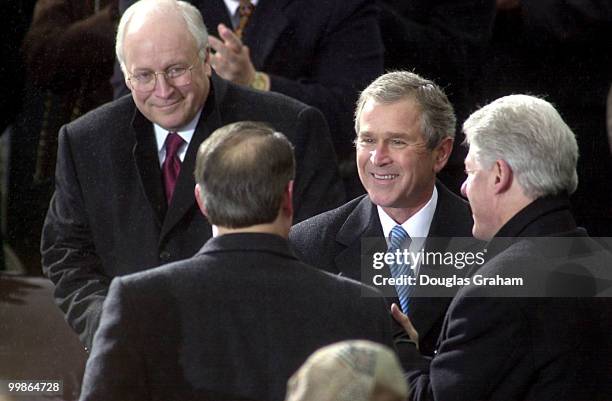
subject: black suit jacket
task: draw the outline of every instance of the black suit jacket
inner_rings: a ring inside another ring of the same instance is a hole
[[[290,234],[290,240],[300,258],[307,263],[327,271],[345,276],[357,280],[362,280],[362,255],[367,254],[365,259],[372,260],[369,256],[372,252],[386,250],[382,229],[376,208],[367,195],[363,195],[334,210],[316,216],[294,226]],[[454,237],[471,237],[472,219],[467,203],[452,193],[442,184],[438,182],[438,202],[430,228],[429,237],[449,238]],[[432,353],[438,337],[442,321],[450,298],[427,298],[415,294],[409,314],[420,336],[419,344],[421,352],[428,354]],[[362,250],[362,242],[363,238],[382,239],[379,244],[374,243],[372,249]],[[396,336],[403,336],[405,332],[397,325]],[[445,245],[442,241],[436,241],[436,250]],[[402,356],[402,363],[409,363],[405,359],[410,356]],[[398,303],[397,297],[388,301]],[[426,244],[426,250],[434,250]],[[461,274],[466,274],[469,269],[465,269]]]
[[[287,95],[321,110],[329,123],[334,142],[343,144],[345,149],[350,147],[354,132],[352,116],[358,93],[383,72],[383,47],[378,24],[378,9],[374,2],[367,0],[317,1],[302,0],[260,0],[243,34],[243,43],[249,47],[252,61],[256,69],[271,74],[271,90]],[[222,23],[231,28],[230,16],[223,0],[189,0],[202,14],[209,32],[218,37],[217,24]],[[121,73],[117,68],[114,77],[116,87],[127,93]],[[136,0],[120,0],[120,12],[132,4]]]
[[[197,150],[201,142],[216,129],[229,123],[242,120],[264,121],[285,134],[295,147],[297,166],[294,194],[295,217],[299,220],[332,208],[343,202],[343,192],[327,127],[320,111],[278,94],[266,94],[242,88],[213,76],[210,93],[184,160],[171,204],[166,208],[153,126],[136,108],[131,97],[125,97],[104,106],[63,127],[60,132],[55,194],[52,199],[43,230],[42,253],[44,273],[56,284],[55,295],[69,322],[86,345],[90,344],[99,319],[100,310],[111,278],[193,256],[211,234],[211,227],[197,208],[193,192],[195,184],[193,174]]]
[[[407,372],[413,400],[612,400],[612,341],[609,336],[612,329],[612,311],[610,298],[587,298],[597,293],[594,286],[590,295],[584,292],[585,271],[599,272],[610,278],[610,264],[598,266],[599,262],[611,257],[591,259],[584,250],[599,250],[600,246],[588,238],[583,230],[577,229],[569,210],[569,201],[559,198],[543,198],[535,201],[513,217],[487,246],[489,260],[474,273],[486,277],[518,277],[524,279],[523,285],[515,287],[487,287],[474,283],[460,289],[448,309],[436,354],[427,370],[415,369]],[[572,261],[585,261],[578,275],[570,275],[562,293],[548,287],[563,264]],[[541,237],[570,237],[572,246],[567,247],[567,239]]]
[[[274,401],[283,401],[287,381],[311,353],[323,346],[346,339],[365,339],[392,346],[391,325],[381,293],[353,281],[332,275],[299,262],[291,252],[285,239],[271,234],[228,234],[209,240],[199,253],[190,259],[114,280],[104,307],[100,328],[95,337],[93,350],[87,366],[80,400],[217,400],[226,397]]]

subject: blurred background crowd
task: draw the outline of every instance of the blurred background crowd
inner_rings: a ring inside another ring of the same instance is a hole
[[[273,54],[252,55],[255,66],[272,76],[272,89],[297,98],[322,110],[328,120],[349,199],[364,192],[356,176],[352,144],[352,110],[358,92],[382,72],[397,69],[411,70],[440,84],[449,95],[458,115],[458,134],[452,159],[439,178],[458,194],[463,177],[463,158],[466,152],[462,145],[461,122],[480,105],[506,94],[527,93],[542,96],[554,104],[577,135],[580,149],[579,171],[580,185],[572,200],[576,219],[594,236],[609,236],[612,219],[612,193],[608,191],[612,169],[611,147],[607,131],[606,108],[612,73],[611,51],[612,5],[603,0],[415,0],[405,1],[385,0],[376,5],[372,2],[356,2],[328,38],[317,38],[324,43],[305,56],[300,68],[284,59],[296,56],[283,49],[282,43],[293,41],[297,27],[288,26],[279,32]],[[2,25],[2,61],[0,65],[4,94],[0,99],[2,223],[4,248],[0,260],[0,269],[18,269],[30,275],[40,275],[39,247],[42,222],[52,194],[58,131],[62,125],[113,99],[114,34],[120,13],[130,2],[115,0],[22,0],[5,2],[3,9],[8,22]],[[223,20],[202,9],[210,34],[217,36],[217,27]],[[115,78],[115,92],[125,93],[120,76]],[[270,35],[265,29],[253,30],[253,35]],[[245,43],[263,41],[259,38],[244,38]],[[352,41],[349,53],[343,51],[348,41]]]

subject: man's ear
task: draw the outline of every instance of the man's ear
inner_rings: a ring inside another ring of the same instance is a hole
[[[131,91],[133,91],[133,88],[129,79],[129,75],[127,71],[127,67],[124,64],[120,63],[119,62],[119,67],[122,75],[124,79],[124,82],[127,88]]]
[[[440,143],[433,151],[434,163],[434,172],[437,173],[441,171],[447,163],[451,154],[453,147],[454,140],[449,137],[445,137]]]
[[[199,184],[196,184],[194,189],[194,193],[196,200],[197,203],[200,210],[203,214],[204,216],[208,217],[208,213],[201,196],[202,190]]]
[[[203,62],[202,61],[203,70],[206,76],[210,78],[212,74],[212,67],[210,63],[211,62],[211,58],[210,47],[207,47],[205,51],[205,58]]]
[[[505,192],[512,186],[513,178],[513,173],[512,169],[508,163],[504,159],[499,159],[494,163],[493,168],[494,185],[496,194]]]
[[[288,182],[283,194],[283,198],[281,206],[282,211],[286,214],[293,216],[293,187],[294,181],[292,180]]]

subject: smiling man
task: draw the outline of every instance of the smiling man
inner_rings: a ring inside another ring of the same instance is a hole
[[[325,270],[359,280],[362,276],[361,268],[362,254],[371,252],[362,248],[362,240],[388,238],[392,231],[402,230],[412,239],[431,237],[445,238],[456,237],[470,237],[472,222],[467,204],[436,180],[436,175],[445,165],[452,150],[456,119],[452,107],[443,91],[434,83],[410,72],[392,72],[379,77],[361,93],[355,115],[357,165],[360,179],[368,193],[338,208],[307,220],[293,227],[290,238],[295,248],[308,263]],[[396,289],[400,297],[390,296],[389,299],[405,306],[420,335],[419,342],[420,352],[432,354],[449,298],[425,298],[417,287],[409,297],[402,293],[409,289],[400,287]],[[400,354],[403,364],[410,363],[410,352],[404,354],[400,348]],[[430,243],[426,243],[425,250],[433,250]],[[398,336],[404,333],[398,326]],[[415,274],[422,270],[417,265]]]
[[[63,127],[60,132],[55,193],[48,212],[41,245],[44,272],[56,285],[55,296],[68,321],[88,347],[98,324],[101,308],[112,278],[192,256],[212,234],[211,226],[198,211],[193,195],[196,149],[217,128],[232,122],[245,120],[266,121],[276,130],[282,131],[295,146],[297,168],[293,195],[296,220],[301,220],[337,206],[343,202],[343,192],[327,125],[319,111],[282,95],[256,92],[224,81],[212,73],[208,48],[208,35],[199,11],[187,2],[171,0],[142,0],[130,7],[122,16],[117,33],[116,54],[132,94],[106,105]]]

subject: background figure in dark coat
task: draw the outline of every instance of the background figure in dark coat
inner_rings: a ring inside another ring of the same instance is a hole
[[[207,242],[197,255],[189,259],[113,280],[94,342],[93,352],[87,364],[81,400],[193,400],[244,399],[278,401],[284,400],[287,381],[312,352],[323,346],[345,339],[366,339],[392,346],[391,325],[384,300],[379,292],[351,280],[326,273],[298,261],[289,248],[286,238],[292,223],[292,192],[295,163],[290,141],[281,134],[261,124],[238,122],[216,130],[199,148],[196,164],[196,199],[201,210],[219,234]]]
[[[585,231],[577,228],[569,209],[568,196],[576,189],[578,149],[575,136],[549,102],[530,96],[512,95],[497,100],[474,113],[463,126],[470,147],[465,163],[468,177],[462,188],[470,203],[474,219],[473,235],[488,242],[487,262],[475,272],[474,281],[459,290],[448,309],[436,353],[426,369],[413,369],[407,372],[414,400],[582,400],[611,399],[612,341],[609,334],[612,327],[610,298],[590,298],[605,291],[610,295],[610,281],[604,287],[575,285],[598,277],[610,280],[610,255],[587,237]],[[486,287],[475,280],[478,276],[490,279],[505,278],[522,278],[522,285]],[[557,267],[570,267],[577,262],[571,272],[583,271],[570,279],[570,284],[560,288],[548,285],[560,283]],[[415,336],[409,319],[393,308],[394,316]],[[604,258],[592,258],[596,250]]]
[[[223,0],[190,0],[201,12],[209,32],[222,41],[210,41],[218,55],[213,58],[213,67],[219,75],[236,83],[252,85],[258,89],[271,90],[297,99],[322,111],[328,123],[336,149],[341,156],[352,151],[352,114],[358,92],[383,72],[383,48],[378,23],[378,11],[375,3],[367,0],[320,1],[316,2],[305,0],[254,0],[255,8],[242,34],[242,38],[236,43],[232,37],[233,21],[237,22],[237,8],[232,9],[232,15]],[[254,70],[264,73],[269,77],[269,87],[261,86],[252,74]],[[235,50],[230,57],[219,58],[225,49],[217,53],[221,42]],[[124,82],[117,69],[113,85],[125,92]],[[136,0],[120,0],[121,12]],[[223,24],[227,28],[222,35],[218,30],[219,24]],[[236,7],[239,1],[228,1]]]
[[[42,239],[43,269],[56,285],[56,297],[69,322],[87,346],[97,326],[102,303],[112,278],[193,256],[211,234],[211,227],[197,210],[192,194],[194,184],[193,171],[197,147],[215,129],[228,123],[243,120],[266,120],[276,129],[285,133],[296,148],[297,171],[293,195],[296,219],[300,220],[340,205],[344,199],[333,150],[324,118],[318,110],[279,94],[256,92],[227,82],[211,74],[206,48],[206,35],[199,12],[188,4],[178,10],[175,2],[148,0],[135,4],[133,20],[144,17],[138,10],[160,6],[170,17],[155,12],[132,32],[125,13],[118,34],[125,41],[117,49],[125,51],[125,70],[139,74],[130,78],[135,82],[149,74],[151,90],[133,89],[133,97],[125,97],[104,106],[63,127],[60,133],[55,195],[50,204]],[[170,202],[162,184],[162,166],[166,159],[165,137],[169,136],[169,131],[178,133],[185,142],[177,153],[181,167]],[[198,39],[185,26],[183,12],[200,22]],[[177,72],[166,70],[172,65],[182,67],[183,76],[171,79],[154,71]],[[146,53],[147,46],[154,44],[164,48],[165,52]],[[161,31],[153,24],[161,22],[161,18],[166,29]],[[190,83],[175,80],[190,78]]]
[[[453,194],[440,182],[436,183],[436,175],[445,165],[451,152],[455,128],[455,119],[452,107],[443,92],[431,81],[409,72],[395,72],[381,76],[362,92],[357,108],[357,163],[361,180],[368,193],[338,208],[314,217],[294,226],[290,234],[290,241],[300,256],[308,263],[328,271],[366,282],[362,264],[372,260],[372,253],[387,250],[384,241],[395,224],[401,224],[413,239],[429,237],[469,237],[472,223],[467,203]],[[427,298],[417,291],[413,296],[410,314],[421,333],[419,344],[422,353],[432,354],[449,298]],[[445,246],[442,241],[433,246],[430,241],[425,244],[426,251]],[[410,363],[410,352],[400,356],[403,364]],[[361,241],[374,241],[384,240],[371,248]],[[396,300],[396,293],[392,288],[390,300]],[[403,330],[397,326],[397,335],[404,336]],[[455,273],[454,269],[447,269],[446,274]],[[456,273],[466,275],[467,269]],[[371,265],[367,272],[372,273]]]
[[[385,47],[384,62],[386,70],[405,69],[430,78],[440,85],[448,96],[455,110],[460,125],[477,106],[482,97],[482,64],[491,38],[495,14],[495,0],[382,0],[380,26]],[[463,160],[467,151],[461,146],[455,146],[449,162],[438,178],[454,192],[459,194],[460,186],[464,179]],[[458,125],[456,140],[458,144],[462,143],[463,136]]]
[[[610,186],[612,174],[612,162],[606,144],[606,129],[605,120],[607,92],[612,80],[612,3],[608,0],[497,0],[498,9],[493,38],[482,78],[486,99],[490,100],[514,93],[529,93],[543,97],[554,105],[576,135],[580,152],[577,169],[580,185],[571,200],[573,213],[579,225],[586,227],[592,236],[612,236],[612,191],[600,190]]]
[[[11,115],[15,123],[12,127],[7,208],[7,231],[9,240],[31,275],[40,275],[40,234],[44,218],[53,190],[53,182],[57,149],[57,138],[60,127],[102,104],[112,100],[112,88],[108,81],[112,74],[114,60],[113,43],[118,16],[117,9],[118,0],[38,0],[33,11],[28,11],[32,20],[20,51],[16,50],[14,54],[23,58],[23,65],[18,74],[11,75],[11,79],[18,83],[21,72],[25,75],[24,91],[9,96],[8,91],[3,97],[15,105],[24,106],[21,113]],[[22,42],[3,40],[2,42],[18,47]]]

